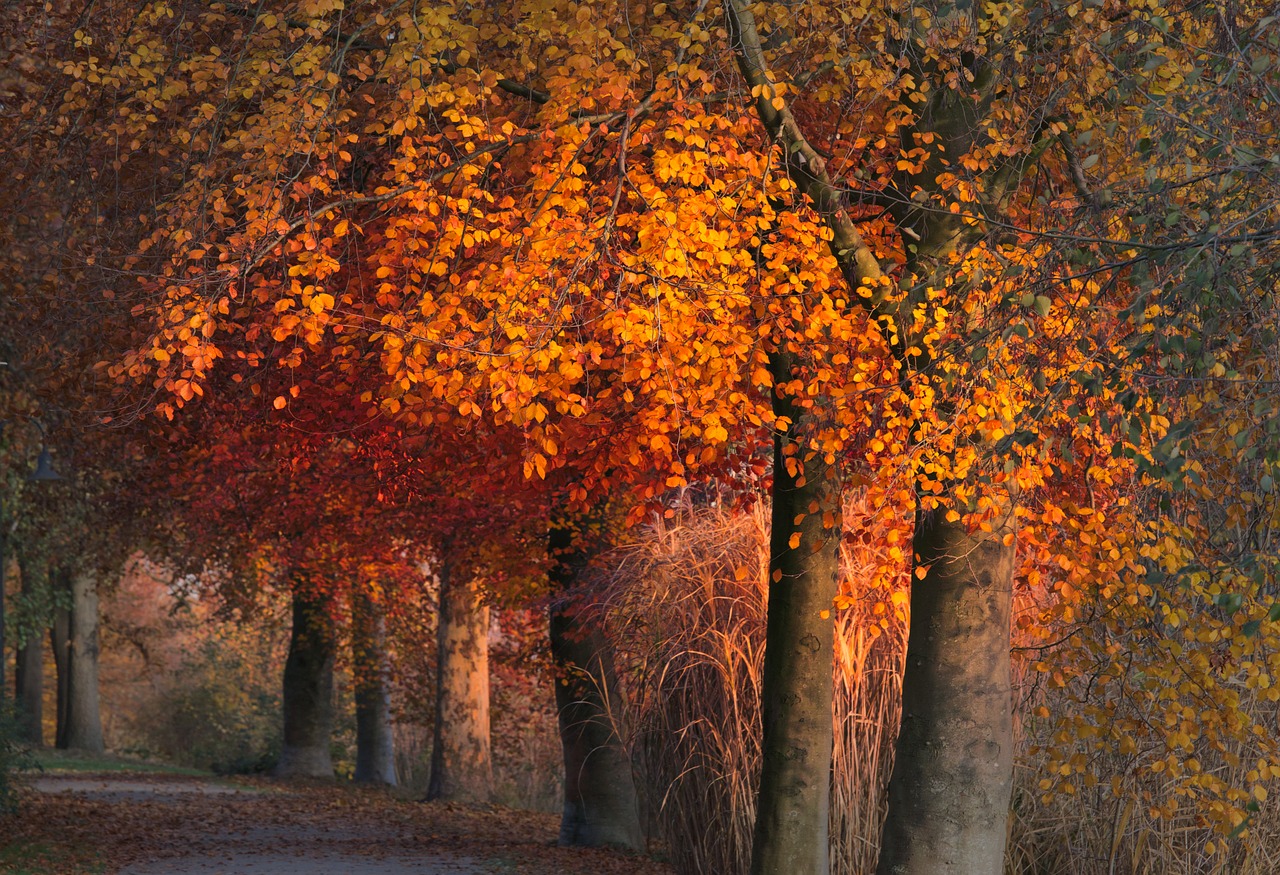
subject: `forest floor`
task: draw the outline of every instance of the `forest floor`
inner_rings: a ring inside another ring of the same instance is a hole
[[[327,784],[283,784],[261,779],[224,780],[199,775],[152,772],[49,771],[26,779],[17,814],[0,816],[0,873],[11,875],[385,875],[670,875],[670,868],[648,858],[600,850],[558,848],[555,844],[557,819],[552,815],[494,807],[477,807],[407,801],[389,793]]]

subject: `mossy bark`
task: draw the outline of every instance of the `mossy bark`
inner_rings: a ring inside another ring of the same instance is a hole
[[[280,758],[275,770],[276,776],[330,778],[334,775],[330,749],[333,719],[333,678],[335,643],[327,602],[316,594],[295,587],[292,598],[292,623],[290,644],[283,675],[283,740]]]
[[[751,875],[828,875],[830,775],[833,738],[832,710],[834,621],[832,615],[838,583],[838,546],[840,538],[840,490],[836,465],[807,445],[808,416],[788,398],[774,395],[775,412],[791,421],[787,431],[778,433],[775,440],[770,572],[765,657],[762,686],[763,760],[752,852]],[[770,360],[775,386],[791,380],[794,359],[781,351]]]
[[[903,686],[903,712],[878,870],[879,875],[1000,875],[1003,867],[1013,763],[1012,697],[1009,660],[1012,591],[1015,557],[1012,509],[987,532],[970,533],[962,522],[946,523],[942,511],[918,514],[913,544],[917,566],[926,572],[912,584],[909,640]]]
[[[16,697],[20,710],[19,725],[22,741],[38,747],[43,746],[43,708],[44,684],[42,635],[33,633],[18,647],[16,667]]]
[[[356,758],[353,778],[355,782],[395,786],[397,782],[395,768],[389,681],[386,651],[385,619],[380,605],[361,590],[353,595],[352,622],[352,640],[355,681],[354,692],[356,719]]]
[[[67,721],[70,681],[70,611],[63,607],[56,607],[50,632],[50,643],[55,665],[56,685],[56,699],[55,748],[66,749]],[[60,591],[70,590],[69,578],[65,571],[58,569],[55,573],[53,582],[56,589]]]
[[[65,744],[66,748],[97,752],[105,750],[99,703],[99,617],[96,573],[82,569],[71,577],[72,605],[70,617],[69,661]]]
[[[27,743],[39,747],[43,747],[43,700],[44,696],[43,631],[36,626],[34,618],[27,616],[21,630],[26,639],[17,641],[15,672],[15,696],[19,709],[19,730],[21,739]],[[38,585],[30,562],[23,556],[20,566],[23,595],[30,599],[38,598],[40,588],[49,586],[49,581],[41,580]]]
[[[599,626],[597,616],[583,605],[577,587],[588,558],[587,551],[574,547],[574,532],[566,525],[553,525],[550,535],[552,561],[551,583],[558,596],[550,612],[550,645],[556,669],[556,701],[565,768],[564,803],[559,840],[562,846],[611,846],[644,851],[645,843],[631,761],[613,722],[609,706],[621,702],[611,646]]]
[[[477,580],[457,579],[445,565],[441,570],[437,639],[438,650],[436,710],[431,769],[427,798],[474,803],[490,802],[493,792],[493,779],[491,753],[488,649],[489,609],[483,604]]]

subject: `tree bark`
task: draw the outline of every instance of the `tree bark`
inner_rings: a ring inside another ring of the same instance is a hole
[[[775,414],[789,418],[791,426],[775,438],[770,575],[762,697],[762,772],[753,842],[752,875],[828,875],[830,774],[833,739],[832,717],[834,630],[833,608],[838,585],[838,548],[840,537],[840,487],[836,465],[827,461],[822,451],[807,448],[811,418],[788,397],[773,396]],[[793,356],[783,350],[770,357],[775,386],[792,380]]]
[[[366,592],[358,589],[353,595],[352,630],[355,683],[356,739],[356,758],[354,776],[355,782],[396,786],[396,779],[385,638],[385,621],[381,606]]]
[[[50,642],[55,664],[56,684],[56,700],[55,748],[60,749],[67,749],[68,708],[70,681],[70,611],[60,605],[55,608],[53,621],[50,631]],[[66,572],[60,569],[55,572],[53,584],[60,592],[68,589],[69,585]]]
[[[437,643],[437,692],[430,781],[426,798],[484,804],[492,799],[493,787],[490,735],[488,645],[489,609],[482,602],[478,585],[475,580],[457,581],[446,563],[441,568]]]
[[[43,746],[43,703],[44,685],[42,635],[33,633],[20,646],[17,653],[16,676],[16,696],[20,709],[20,734],[24,741],[37,747]]]
[[[72,604],[70,615],[70,634],[65,747],[101,753],[105,750],[99,707],[99,649],[97,575],[94,571],[81,570],[73,575],[71,580]]]
[[[39,595],[31,563],[20,556],[19,564],[23,595],[26,602],[16,651],[15,672],[15,696],[19,709],[19,732],[22,740],[37,747],[43,747],[43,630],[39,629],[36,618],[31,613]],[[43,587],[47,587],[49,581],[41,581]]]
[[[316,595],[295,587],[292,597],[292,623],[290,645],[283,674],[283,743],[275,774],[280,777],[303,777],[332,778],[334,773],[330,750],[333,718],[333,678],[335,646],[332,624],[325,601]]]
[[[550,640],[552,657],[557,670],[556,693],[559,726],[565,766],[564,805],[559,841],[561,845],[590,846],[615,846],[633,850],[646,849],[631,761],[608,711],[610,703],[616,708],[620,698],[611,647],[592,612],[583,606],[573,590],[588,560],[584,549],[574,549],[572,529],[553,525],[550,535],[552,586],[560,595],[550,611]]]
[[[962,522],[946,523],[943,510],[918,514],[913,542],[917,567],[926,569],[923,578],[913,582],[910,604],[910,630],[904,678],[902,718],[878,869],[880,875],[1000,875],[1003,867],[1013,763],[1012,697],[1009,659],[1012,588],[1015,560],[1013,512],[992,522],[993,533],[969,533]]]

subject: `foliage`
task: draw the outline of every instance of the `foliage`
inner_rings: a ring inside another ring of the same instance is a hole
[[[542,811],[558,811],[562,803],[563,762],[551,681],[553,672],[542,652],[544,615],[537,610],[525,612],[499,611],[497,621],[503,632],[502,638],[490,653],[492,742],[496,801],[511,807]]]
[[[284,660],[279,624],[266,604],[257,615],[245,612],[219,622],[219,606],[213,598],[180,600],[172,592],[164,569],[138,560],[104,602],[102,677],[106,728],[113,747],[183,765],[225,772],[261,771],[272,764],[280,746],[280,705],[279,674]]]
[[[1090,592],[1062,601],[1041,585],[1025,585],[1036,565],[1028,560],[1020,572],[1017,713],[1020,729],[1018,778],[1007,859],[1009,871],[1099,875],[1149,866],[1166,872],[1272,872],[1280,849],[1280,815],[1267,788],[1275,741],[1272,695],[1259,687],[1253,661],[1273,651],[1274,624],[1265,620],[1248,635],[1256,655],[1241,660],[1238,627],[1261,613],[1245,604],[1227,614],[1203,593],[1182,585],[1161,586],[1157,602],[1179,617],[1178,626],[1156,621],[1147,600],[1122,601],[1129,590],[1113,582],[1110,601]],[[630,685],[621,715],[649,780],[657,829],[680,873],[746,872],[759,761],[759,684],[766,593],[756,576],[737,572],[767,561],[767,538],[760,517],[704,508],[683,510],[671,521],[661,521],[603,562],[600,572],[611,579],[606,606]],[[838,615],[832,839],[834,872],[873,872],[897,715],[899,671],[905,648],[905,570],[880,593],[864,588],[878,560],[866,549],[845,551],[841,564],[847,593],[859,592]],[[886,538],[865,506],[847,505],[848,518],[876,544]]]
[[[16,783],[18,771],[35,767],[36,763],[27,747],[21,740],[21,726],[15,703],[6,695],[0,692],[0,814],[16,811],[19,800]]]
[[[25,376],[1,386],[5,408],[38,408],[37,395],[100,395],[106,375],[121,388],[111,416],[163,445],[174,467],[146,483],[141,503],[171,491],[189,500],[165,536],[179,558],[223,574],[223,596],[247,601],[293,577],[331,591],[378,573],[398,580],[460,541],[487,557],[506,553],[494,588],[523,597],[539,560],[526,550],[548,506],[630,489],[637,518],[678,488],[710,477],[752,496],[770,482],[760,446],[783,434],[790,475],[811,462],[865,497],[878,519],[859,528],[834,505],[800,512],[869,559],[834,607],[866,613],[865,636],[896,634],[915,512],[931,511],[975,534],[1015,503],[1025,638],[1051,700],[1033,722],[1046,770],[1036,797],[1055,805],[1105,789],[1154,820],[1193,816],[1216,836],[1193,853],[1220,860],[1247,833],[1280,761],[1258,706],[1277,689],[1274,543],[1277,442],[1276,378],[1277,28],[1269,4],[1258,2],[737,3],[416,4],[311,0],[241,3],[96,2],[84,16],[13,3],[4,44],[25,76],[4,78],[5,132],[17,168],[1,193],[14,218],[0,248],[16,292],[0,320],[4,353],[21,350]],[[99,530],[100,501],[67,513],[60,535]],[[64,333],[49,322],[62,301],[91,302]],[[733,574],[757,583],[765,572],[743,560]],[[135,418],[155,408],[169,424]]]
[[[258,666],[249,671],[241,656],[228,651],[214,642],[207,642],[177,673],[170,688],[158,696],[147,710],[135,716],[135,732],[141,732],[150,749],[170,761],[208,769],[225,774],[269,771],[279,754],[279,726],[280,698],[278,678],[265,674]]]

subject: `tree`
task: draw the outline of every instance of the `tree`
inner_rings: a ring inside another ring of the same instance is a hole
[[[1110,273],[1114,284],[1136,260],[1110,258],[1130,241],[1068,225],[1055,231],[1052,215],[1028,212],[1020,197],[1031,168],[1044,168],[1047,149],[1060,146],[1078,204],[1098,212],[1110,204],[1091,189],[1074,149],[1099,127],[1126,117],[1124,109],[1104,121],[1086,110],[1089,95],[1133,87],[1132,75],[1157,94],[1188,67],[1198,75],[1217,65],[1199,58],[1172,73],[1160,64],[1087,77],[1073,103],[1063,75],[1039,82],[1034,75],[1059,66],[1064,51],[1086,54],[1116,38],[1109,21],[1087,14],[1076,24],[1035,3],[963,9],[940,5],[909,10],[900,37],[868,16],[872,44],[896,45],[910,74],[898,84],[887,130],[900,129],[898,159],[877,178],[863,162],[850,163],[902,235],[900,267],[889,268],[855,224],[851,202],[828,161],[812,147],[775,77],[749,5],[732,0],[726,5],[729,39],[759,116],[805,203],[823,219],[852,299],[861,299],[883,329],[903,379],[924,404],[911,409],[910,441],[919,447],[945,416],[963,426],[963,409],[979,400],[961,394],[993,382],[980,374],[961,383],[960,354],[978,362],[988,357],[987,326],[978,319],[982,284],[999,287],[1024,271],[1009,270],[1019,248],[1040,263],[1041,276],[1072,291],[1081,288],[1076,277]],[[998,871],[1002,865],[1012,766],[1012,720],[1007,656],[1018,497],[1036,478],[1021,477],[1020,427],[1044,418],[1043,407],[1022,399],[1015,383],[1003,382],[1005,401],[969,436],[959,429],[951,452],[930,452],[914,464],[916,522],[912,544],[915,569],[901,730],[879,872]],[[801,855],[768,835],[770,807],[763,797],[753,872],[788,871]],[[1011,283],[1005,296],[1048,317],[1056,302],[1030,291],[1017,296]],[[1084,256],[1100,266],[1084,274],[1058,268],[1060,256]],[[1199,236],[1167,248],[1197,250],[1222,232],[1208,222]],[[1167,34],[1165,18],[1131,20],[1131,37],[1148,28]],[[966,313],[966,324],[944,329],[946,313]],[[1129,302],[1096,296],[1093,303],[1123,308]],[[1041,17],[1033,29],[1020,29],[1032,15]],[[1115,187],[1122,177],[1115,171],[1106,183]],[[992,460],[1006,470],[983,471]]]
[[[333,676],[336,645],[329,604],[324,596],[312,590],[311,580],[295,578],[292,587],[292,619],[289,650],[283,676],[283,739],[281,753],[275,772],[279,776],[333,778],[333,767],[330,750],[333,725]]]
[[[378,599],[387,597],[385,592],[377,592],[370,588],[356,588],[352,594],[352,641],[356,715],[357,749],[353,781],[394,786],[398,783],[396,777],[390,689],[390,669],[387,652],[385,608]]]
[[[604,633],[599,609],[592,606],[584,578],[593,555],[599,552],[606,533],[600,516],[572,518],[563,514],[552,520],[549,536],[550,577],[552,589],[550,617],[550,645],[556,673],[555,692],[565,768],[564,804],[559,839],[561,845],[614,846],[639,851],[646,847],[632,763],[617,730],[620,688],[613,660],[613,650]]]
[[[490,619],[489,607],[483,603],[479,581],[469,574],[467,567],[458,568],[457,556],[446,555],[434,565],[439,588],[437,619],[436,707],[432,749],[431,775],[426,798],[487,804],[493,795],[493,775],[491,758],[488,643]]]
[[[80,569],[71,578],[72,603],[70,617],[68,698],[66,708],[66,732],[64,742],[66,747],[100,753],[105,749],[99,707],[98,672],[99,655],[97,574],[91,569]]]
[[[649,502],[699,476],[751,478],[758,443],[774,443],[776,617],[770,616],[766,757],[755,866],[757,872],[824,869],[828,734],[813,721],[828,708],[830,559],[841,532],[837,499],[847,475],[872,480],[887,511],[915,519],[911,545],[888,545],[886,562],[911,562],[916,579],[904,725],[882,871],[992,871],[1001,864],[1011,761],[1007,640],[1016,533],[1035,490],[1061,474],[1079,443],[1146,455],[1170,430],[1147,386],[1106,395],[1145,359],[1111,333],[1144,334],[1166,256],[1274,239],[1256,213],[1228,233],[1211,221],[1152,244],[1138,239],[1170,202],[1165,171],[1127,163],[1147,134],[1237,180],[1261,172],[1262,164],[1219,161],[1192,123],[1159,128],[1167,96],[1184,85],[1204,105],[1237,64],[1200,63],[1207,41],[1170,36],[1171,21],[1194,33],[1192,11],[1058,7],[1052,3],[776,6],[657,4],[638,19],[613,2],[546,15],[542,8],[343,9],[318,1],[169,18],[167,6],[136,16],[99,10],[101,51],[68,64],[67,102],[100,145],[122,136],[144,142],[161,220],[128,264],[141,275],[138,312],[146,331],[113,372],[161,388],[165,415],[195,399],[227,363],[282,411],[299,404],[261,375],[260,362],[341,381],[376,358],[381,377],[361,385],[363,402],[419,434],[445,421],[503,443],[518,435],[526,477],[568,468],[570,504],[624,489]],[[1109,414],[1099,430],[1082,421],[1091,397]],[[1260,156],[1273,133],[1241,130]],[[120,118],[95,127],[97,105],[117,106]],[[240,95],[223,107],[204,100],[205,91]]]

